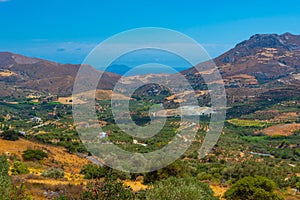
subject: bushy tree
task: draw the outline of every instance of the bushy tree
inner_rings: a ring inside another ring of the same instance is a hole
[[[105,176],[106,174],[106,169],[104,167],[98,166],[94,164],[86,164],[88,165],[84,165],[81,170],[80,173],[83,174],[85,179],[92,179],[101,178]]]
[[[271,180],[265,177],[257,176],[253,177],[245,177],[238,181],[230,187],[230,189],[225,193],[224,197],[228,200],[254,200],[258,199],[269,200],[282,200],[283,198],[279,196],[279,195],[275,193],[276,184]]]
[[[179,160],[157,171],[150,172],[145,174],[144,179],[144,183],[153,183],[156,181],[169,178],[169,177],[173,177],[182,178],[189,176],[191,174],[190,170],[191,171],[189,167],[185,162]]]
[[[0,156],[0,189],[1,199],[6,200],[10,200],[10,192],[12,185],[11,179],[8,174],[9,169],[9,165],[5,156]]]
[[[194,178],[188,177],[190,178],[180,178],[180,179],[173,177],[171,177],[171,178],[157,182],[152,188],[146,191],[146,199],[149,200],[157,199],[172,200],[189,200],[193,199],[202,200],[216,200],[219,198],[214,197],[214,193],[213,192],[207,184],[201,182]]]
[[[34,150],[30,149],[25,150],[22,155],[22,156],[24,159],[25,160],[33,161],[38,160],[42,160],[43,158],[47,158],[48,156],[48,154],[43,151],[38,149]]]
[[[159,179],[166,179],[170,177],[171,176],[175,177],[180,178],[186,177],[190,175],[190,172],[189,167],[185,162],[181,161],[177,161],[173,163],[164,168],[158,170],[158,175]]]
[[[95,180],[94,181],[89,183],[87,187],[88,189],[83,195],[83,199],[90,200],[133,200],[134,198],[134,194],[130,188],[128,187],[124,187],[123,184],[117,181],[109,180],[110,179],[105,179],[105,181]]]
[[[20,186],[13,185],[10,177],[8,173],[9,169],[9,163],[7,162],[7,158],[4,156],[0,156],[0,199],[3,200],[21,200],[19,199],[26,200],[32,200],[31,195],[27,194],[25,185],[22,182]]]
[[[20,161],[16,161],[15,163],[14,161],[11,171],[12,175],[26,174],[30,173],[29,172],[27,165]]]
[[[19,135],[16,131],[12,130],[5,130],[2,134],[2,138],[5,140],[15,141],[19,139]]]
[[[41,176],[42,176],[55,179],[62,178],[64,177],[64,171],[61,169],[56,168],[53,168],[49,169],[49,170],[42,173]]]
[[[10,200],[33,200],[32,195],[28,193],[27,194],[27,189],[23,181],[19,186],[15,185],[12,188],[10,196]]]
[[[287,174],[291,172],[291,169],[287,166],[283,166],[277,167],[275,162],[273,161],[255,162],[255,160],[250,160],[248,161],[247,161],[230,166],[224,169],[222,173],[222,179],[234,183],[239,180],[245,177],[250,176],[261,176],[266,177],[272,180],[276,183],[278,187],[283,188],[289,186],[291,186],[290,181],[286,181],[285,179]]]
[[[296,188],[299,193],[300,191],[300,182],[297,182],[296,184]]]

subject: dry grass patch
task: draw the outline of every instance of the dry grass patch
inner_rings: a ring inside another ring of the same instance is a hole
[[[126,186],[128,186],[135,192],[137,192],[141,190],[146,190],[147,188],[148,187],[141,182],[143,181],[137,181],[127,180],[122,183]]]
[[[54,186],[61,185],[86,185],[88,181],[83,179],[81,180],[63,180],[47,179],[41,179],[43,180],[37,179],[30,179],[26,180],[27,183],[34,184],[41,184]]]
[[[22,158],[22,153],[29,148],[34,149],[40,149],[48,153],[48,158],[42,161],[42,165],[44,165],[48,167],[59,167],[63,166],[65,172],[71,173],[74,174],[78,174],[80,171],[82,166],[89,163],[88,159],[82,158],[78,156],[75,154],[71,154],[67,152],[65,148],[48,145],[37,143],[20,138],[20,139],[16,141],[12,141],[4,140],[0,139],[0,154],[4,154],[8,155],[13,154],[17,155],[20,158]]]
[[[213,190],[214,194],[214,196],[218,197],[222,200],[225,198],[222,198],[227,190],[230,188],[226,187],[223,187],[219,185],[214,184],[210,184],[210,188]]]

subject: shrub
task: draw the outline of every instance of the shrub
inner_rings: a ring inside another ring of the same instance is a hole
[[[248,161],[247,161],[230,166],[224,169],[222,173],[222,179],[234,183],[239,180],[245,177],[250,176],[262,176],[268,178],[272,180],[276,183],[278,187],[283,188],[290,186],[290,185],[289,181],[285,181],[286,175],[286,174],[291,172],[291,168],[284,166],[277,167],[275,166],[276,162],[272,161],[255,162],[254,160],[250,160]]]
[[[103,182],[99,180],[97,180],[90,182],[87,186],[88,190],[83,194],[83,199],[92,200],[99,200],[97,199],[106,200],[133,200],[134,198],[134,194],[130,188],[128,187],[124,187],[122,183],[116,181],[108,180],[107,179]]]
[[[16,161],[16,163],[15,161],[11,170],[12,174],[13,175],[26,174],[30,173],[29,172],[27,165],[20,161]]]
[[[22,157],[23,155],[24,160],[31,160],[29,161],[42,160],[43,158],[47,158],[48,156],[48,154],[41,150],[37,149],[37,150],[28,149],[24,151]]]
[[[168,177],[173,177],[182,178],[190,176],[191,172],[190,168],[189,167],[185,162],[178,160],[177,161],[157,171],[150,172],[145,174],[144,179],[144,183],[153,183],[160,180],[170,178]]]
[[[86,164],[88,165],[84,165],[81,170],[80,173],[83,174],[85,179],[94,179],[98,178],[105,177],[106,173],[106,171],[104,167],[98,166],[94,164]]]
[[[209,185],[203,183],[194,178],[188,177],[190,178],[180,178],[180,179],[173,177],[170,178],[156,183],[153,188],[146,191],[146,199],[149,200],[155,199],[174,200],[184,200],[199,199],[212,200],[216,200],[219,198],[214,197],[214,192],[210,189]]]
[[[26,200],[30,200],[32,199],[31,196],[26,193],[26,188],[24,184],[22,182],[20,186],[13,185],[10,177],[8,174],[9,169],[9,165],[5,156],[0,156],[0,190],[1,200],[20,200],[18,199]]]
[[[297,182],[296,184],[296,188],[299,193],[300,190],[300,182]]]
[[[279,200],[283,199],[283,198],[276,194],[275,191],[276,186],[274,182],[268,178],[259,176],[254,176],[256,177],[245,177],[234,184],[231,187],[225,194],[224,197],[228,200],[250,200],[255,199],[274,200]]]
[[[5,156],[0,156],[0,189],[1,199],[6,200],[10,200],[10,192],[12,185],[11,179],[8,174],[9,169],[9,165]]]
[[[42,173],[41,176],[42,176],[55,179],[62,178],[64,177],[64,171],[60,169],[56,168],[53,168],[49,169],[49,170]]]
[[[68,200],[67,196],[63,195],[64,196],[59,196],[59,197],[55,199],[57,200]]]
[[[15,141],[19,139],[19,135],[16,131],[12,130],[5,130],[2,134],[2,138],[5,140]]]
[[[10,200],[33,200],[32,195],[27,192],[27,189],[23,181],[19,186],[15,185],[12,187],[10,196]]]

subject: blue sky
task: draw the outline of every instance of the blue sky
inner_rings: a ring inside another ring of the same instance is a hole
[[[155,0],[92,0],[88,1],[38,0],[0,0],[0,51],[9,51],[35,57],[43,58],[64,63],[80,63],[85,57],[98,43],[115,34],[129,29],[141,27],[162,27],[176,30],[186,34],[203,45],[212,57],[217,56],[231,48],[237,43],[248,38],[255,33],[279,33],[290,32],[294,34],[300,34],[300,1],[213,1],[187,0],[183,1],[175,0],[171,1]]]

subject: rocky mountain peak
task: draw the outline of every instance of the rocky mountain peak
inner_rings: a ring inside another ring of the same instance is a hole
[[[242,42],[236,45],[235,48],[245,48],[249,49],[260,48],[282,48],[288,50],[293,50],[300,49],[300,35],[294,35],[288,32],[280,35],[276,34],[256,34],[250,37],[249,39]]]

